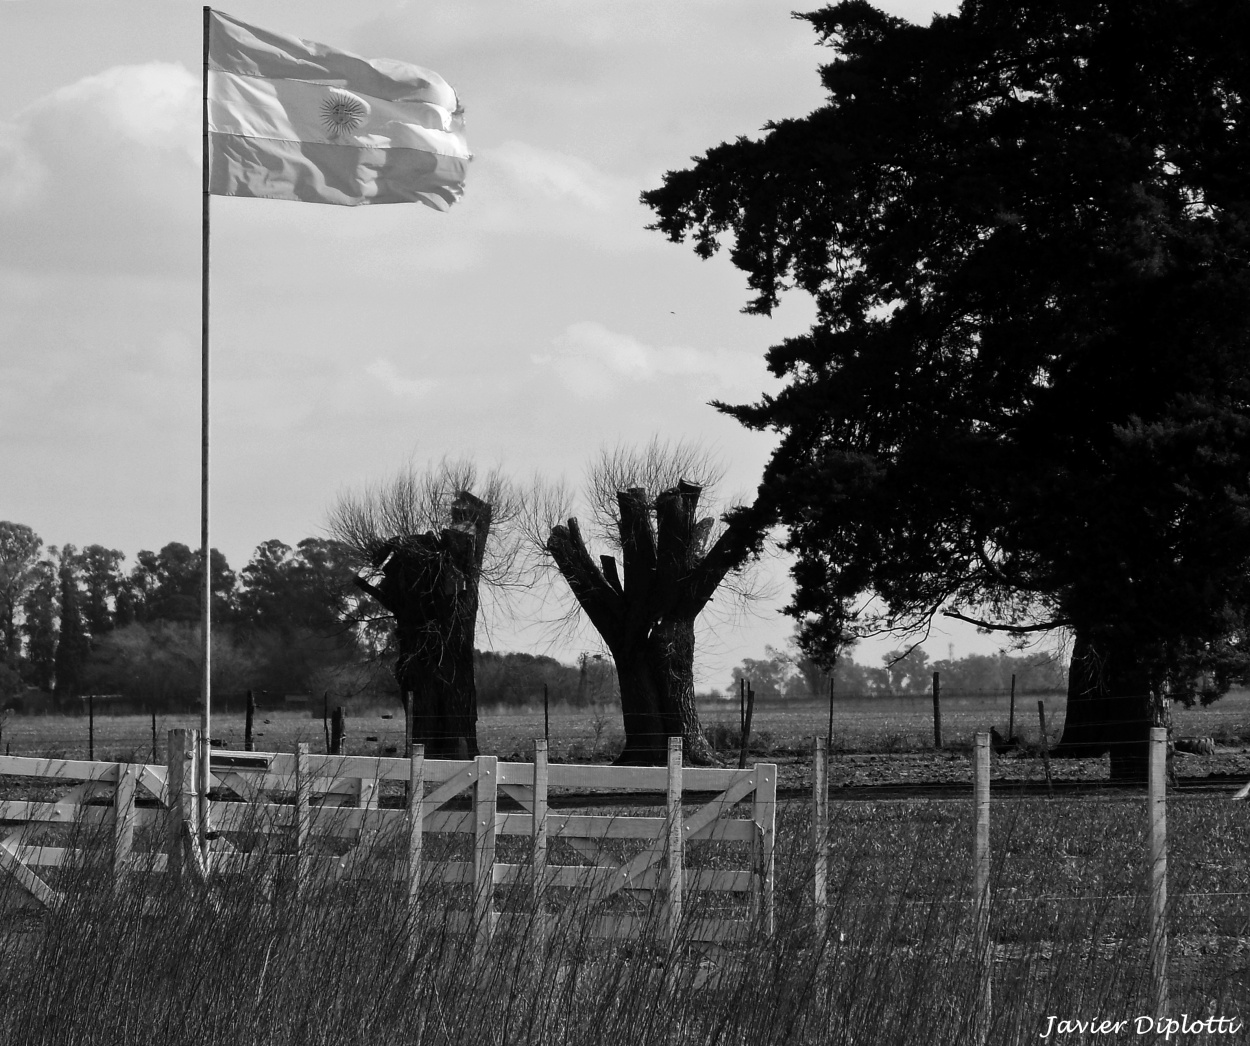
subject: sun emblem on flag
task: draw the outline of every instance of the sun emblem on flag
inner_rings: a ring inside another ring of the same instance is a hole
[[[321,109],[323,124],[329,137],[334,138],[351,136],[368,118],[370,111],[368,103],[358,96],[339,89],[332,89],[322,104]]]

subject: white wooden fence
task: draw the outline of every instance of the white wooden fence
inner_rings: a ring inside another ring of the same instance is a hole
[[[287,867],[297,887],[368,875],[406,882],[408,903],[418,907],[431,884],[464,885],[472,900],[450,918],[454,929],[474,932],[484,945],[499,926],[514,920],[543,933],[560,891],[569,891],[583,918],[578,931],[597,937],[637,937],[647,930],[658,907],[663,935],[671,939],[725,943],[772,931],[777,769],[772,763],[741,770],[682,768],[680,739],[670,739],[668,767],[614,767],[548,763],[545,742],[535,742],[533,762],[502,762],[490,755],[470,760],[426,760],[418,746],[410,759],[314,755],[302,744],[294,754],[212,751],[208,838],[197,830],[197,732],[171,731],[168,765],[0,757],[0,774],[80,782],[53,802],[0,800],[0,867],[43,904],[56,905],[60,893],[43,870],[106,857],[116,879],[139,871],[214,878]],[[558,793],[664,793],[663,815],[569,812],[550,810],[549,796]],[[732,867],[690,868],[688,846],[701,839],[741,845],[728,848],[740,861]],[[530,911],[498,911],[498,886],[532,890]],[[687,909],[696,895],[730,895],[718,914],[698,917]],[[449,860],[434,842],[470,838],[470,860]],[[521,860],[499,860],[500,838],[522,836]],[[403,807],[385,808],[380,801],[387,782],[395,800],[403,789]],[[515,813],[498,808],[501,796],[514,800]],[[703,793],[696,809],[687,809],[692,793]],[[69,836],[49,845],[49,835]]]

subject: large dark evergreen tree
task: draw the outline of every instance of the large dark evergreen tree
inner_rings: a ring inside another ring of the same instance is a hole
[[[1213,698],[1245,669],[1250,577],[1250,110],[1250,6],[1202,0],[1142,0],[1113,4],[967,0],[958,14],[916,27],[852,0],[803,16],[836,54],[821,71],[829,102],[807,117],[770,125],[763,139],[722,144],[645,196],[664,232],[708,257],[727,239],[755,295],[747,310],[768,314],[788,286],[813,295],[819,315],[810,332],[771,349],[769,366],[788,386],[754,405],[723,408],[749,426],[782,434],[761,490],[789,528],[797,589],[792,606],[808,650],[828,651],[870,622],[858,608],[868,590],[882,596],[887,624],[918,625],[943,610],[1016,634],[1065,625],[1075,636],[1065,750],[1075,755],[1111,751],[1114,774],[1137,772],[1148,725],[1161,716],[1150,695]]]

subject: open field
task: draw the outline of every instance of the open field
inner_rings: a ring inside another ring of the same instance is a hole
[[[928,697],[835,702],[831,754],[931,753],[933,749],[932,703]],[[752,731],[752,755],[759,758],[807,755],[813,736],[826,734],[830,722],[827,703],[757,702]],[[552,760],[599,761],[611,758],[623,742],[619,708],[575,710],[555,708],[550,715],[550,747]],[[0,743],[12,754],[85,758],[88,747],[87,716],[22,716],[7,714],[0,723]],[[1250,691],[1236,691],[1208,708],[1173,708],[1177,735],[1213,736],[1226,754],[1250,754]],[[943,697],[942,716],[944,750],[966,751],[974,733],[995,727],[1006,736],[1009,716],[1006,695]],[[543,710],[487,708],[479,716],[478,733],[481,750],[504,758],[525,757],[534,738],[543,736]],[[324,751],[328,730],[320,712],[258,712],[254,730],[257,750],[289,751],[300,741]],[[347,747],[348,754],[392,754],[402,746],[403,712],[348,708]],[[152,755],[153,731],[150,716],[96,716],[95,726],[96,755],[102,758],[131,753],[147,758]],[[736,733],[739,723],[737,701],[701,705],[702,724],[711,732]],[[1038,742],[1037,696],[1017,697],[1015,731],[1026,744]],[[215,715],[212,734],[230,748],[242,748],[244,733],[243,716]],[[178,727],[199,728],[198,714],[156,716],[156,744],[161,752],[168,730]],[[1048,735],[1052,745],[1061,734],[1064,697],[1046,695]]]
[[[836,707],[828,839],[830,933],[813,934],[813,847],[808,800],[810,737],[827,729],[827,707],[756,708],[757,753],[779,763],[792,791],[778,809],[777,932],[732,951],[692,947],[669,953],[659,933],[630,945],[587,941],[572,909],[545,943],[526,933],[501,933],[481,966],[473,967],[465,939],[449,932],[442,906],[429,903],[408,921],[394,886],[368,880],[332,885],[301,903],[285,886],[238,879],[215,889],[216,905],[191,885],[173,892],[161,878],[138,879],[115,895],[94,868],[67,869],[57,881],[69,898],[55,913],[33,909],[5,876],[0,882],[0,1041],[73,1045],[102,1041],[181,1043],[728,1043],[971,1043],[980,990],[969,858],[974,829],[967,743],[975,730],[1006,726],[1005,701],[951,698],[943,707],[946,749],[934,754],[928,700]],[[1250,804],[1175,790],[1169,804],[1170,1013],[1152,1013],[1146,943],[1146,816],[1141,793],[1028,796],[1010,781],[1041,775],[1039,759],[996,759],[991,831],[993,1014],[988,1040],[995,1046],[1040,1041],[1050,1019],[1220,1017],[1244,1023],[1250,1015]],[[1248,762],[1240,743],[1250,706],[1244,693],[1210,709],[1177,710],[1179,732],[1222,737],[1219,756],[1176,759],[1178,771],[1191,777]],[[7,718],[3,742],[16,753],[85,757],[86,719]],[[551,723],[555,759],[607,758],[619,742],[619,725],[610,714],[558,712]],[[482,715],[479,734],[483,750],[523,760],[542,727],[542,711]],[[96,719],[96,758],[150,757],[151,720],[139,716]],[[258,716],[257,748],[286,751],[300,740],[324,747],[322,720],[294,712]],[[371,712],[348,720],[348,751],[376,755],[399,745],[402,721]],[[949,798],[859,799],[859,785],[912,780],[952,782]],[[1051,1037],[1050,1042],[1143,1043],[1131,1022],[1121,1035]],[[705,722],[714,734],[736,728],[737,706],[707,710]],[[1054,767],[1060,781],[1106,771],[1094,761]],[[214,731],[233,747],[242,746],[242,720],[223,719]],[[157,719],[158,759],[169,727],[199,725],[193,716]],[[1170,1038],[1206,1043],[1242,1041],[1237,1034]]]

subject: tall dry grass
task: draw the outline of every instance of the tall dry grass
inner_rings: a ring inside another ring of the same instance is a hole
[[[211,887],[136,872],[116,888],[104,860],[65,869],[56,881],[65,898],[53,912],[16,911],[16,886],[2,876],[7,925],[0,937],[0,1042],[68,1046],[91,1043],[230,1044],[571,1044],[956,1044],[977,1042],[982,947],[967,896],[970,828],[965,811],[923,813],[924,830],[889,808],[876,817],[860,808],[835,808],[830,837],[829,929],[816,935],[807,812],[786,807],[779,818],[776,931],[724,950],[692,945],[670,950],[656,909],[640,941],[591,940],[582,913],[567,895],[551,898],[546,938],[525,914],[526,883],[501,893],[501,906],[522,914],[520,926],[504,926],[476,962],[471,934],[456,933],[448,908],[469,899],[431,883],[414,915],[406,916],[400,885],[381,876],[311,885],[301,897],[292,878],[293,862],[277,854],[245,875],[217,877]],[[1151,1013],[1143,906],[1114,898],[1037,904],[1036,897],[1071,892],[1073,882],[1113,883],[1123,857],[1098,822],[1063,839],[1064,853],[1085,861],[1079,869],[1040,851],[1036,827],[1003,817],[996,828],[993,1002],[989,1044],[1039,1042],[1049,1016],[1129,1018]],[[1240,969],[1225,962],[1197,971],[1176,965],[1173,1010],[1234,1016],[1247,1010],[1245,958]],[[688,923],[714,913],[713,902],[696,896],[685,908]],[[1183,883],[1173,892],[1174,904],[1186,904]],[[1100,1042],[1142,1040],[1102,1035]],[[1022,873],[1028,852],[1038,858]]]

